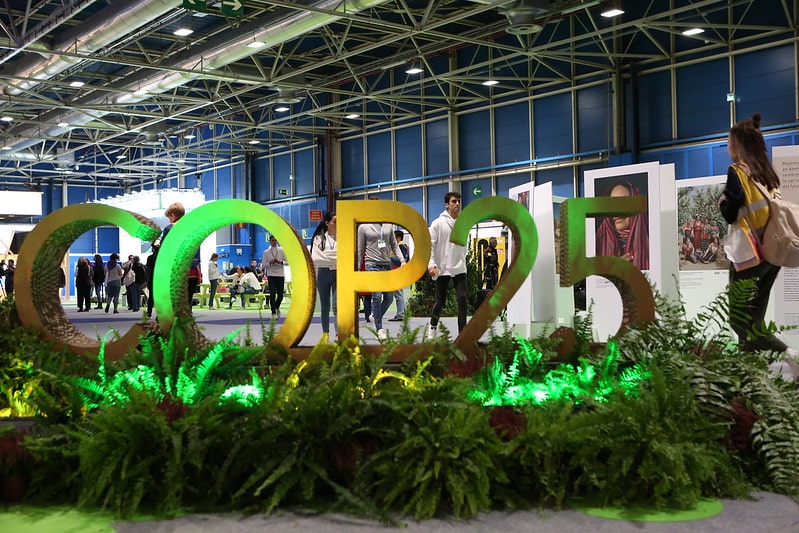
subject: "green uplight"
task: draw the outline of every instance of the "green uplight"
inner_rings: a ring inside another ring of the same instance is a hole
[[[517,336],[518,347],[514,352],[513,359],[507,367],[500,359],[494,359],[476,378],[474,387],[469,394],[469,398],[486,406],[517,405],[539,405],[553,401],[574,401],[579,404],[588,398],[604,403],[618,391],[633,395],[639,384],[650,377],[649,372],[639,365],[619,371],[619,350],[617,341],[609,340],[604,359],[596,365],[581,357],[577,365],[561,364],[550,370],[543,364],[543,354],[531,346],[530,342]]]

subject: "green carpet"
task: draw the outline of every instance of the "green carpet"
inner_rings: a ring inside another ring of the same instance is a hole
[[[18,533],[114,533],[111,524],[113,517],[112,513],[96,511],[82,511],[66,506],[49,507],[19,506],[2,506],[0,510],[0,531]]]
[[[632,506],[624,509],[597,507],[575,499],[569,503],[574,509],[589,515],[608,519],[643,522],[671,522],[700,520],[720,514],[724,507],[722,501],[715,499],[705,499],[699,502],[696,508],[688,510],[656,510],[651,508]]]

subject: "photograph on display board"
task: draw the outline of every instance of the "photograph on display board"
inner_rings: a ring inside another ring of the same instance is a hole
[[[677,241],[680,270],[728,270],[729,262],[724,252],[724,239],[728,231],[728,225],[721,215],[718,206],[718,201],[724,190],[724,184],[712,184],[690,187],[680,187],[677,191],[677,212],[678,216]]]
[[[644,212],[628,216],[596,217],[596,256],[616,256],[630,262],[641,270],[650,270],[650,259],[649,226],[648,213]],[[628,175],[595,179],[595,192],[597,197],[601,196],[614,197],[648,195],[648,173],[637,173]]]

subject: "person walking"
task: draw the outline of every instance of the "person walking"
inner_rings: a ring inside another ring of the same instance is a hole
[[[401,259],[407,263],[409,260],[409,250],[407,244],[403,242],[404,233],[400,230],[395,230],[394,234],[397,245],[403,257],[401,258],[395,255],[391,256],[392,269],[398,268],[401,264]],[[399,322],[403,320],[406,312],[406,307],[405,288],[394,291],[393,295],[396,302],[396,315],[388,320],[391,322]]]
[[[451,279],[455,288],[457,307],[459,333],[466,325],[467,314],[466,259],[467,251],[466,247],[450,242],[451,231],[461,210],[461,193],[450,191],[445,194],[445,209],[432,224],[429,229],[431,242],[431,255],[428,265],[428,271],[434,280],[436,299],[428,329],[427,338],[431,340],[437,336],[440,315],[445,305],[448,287]]]
[[[146,281],[146,272],[144,266],[141,264],[139,256],[134,256],[130,268],[134,275],[134,281],[127,286],[127,290],[129,297],[132,312],[138,312],[140,309],[142,292],[142,288]]]
[[[332,308],[334,319],[337,315],[337,287],[336,283],[337,263],[336,218],[335,212],[328,212],[321,223],[317,227],[312,237],[311,255],[316,271],[317,288],[320,300],[321,325],[323,333],[329,336],[331,303],[332,297]]]
[[[766,332],[764,320],[771,290],[781,268],[761,258],[756,242],[760,242],[770,215],[770,207],[754,182],[759,183],[771,193],[780,187],[780,181],[768,158],[766,144],[760,129],[761,114],[757,113],[753,117],[739,122],[731,128],[728,140],[728,151],[733,164],[728,168],[727,181],[719,205],[720,212],[729,225],[729,234],[725,241],[725,252],[730,261],[729,279],[730,283],[746,279],[756,279],[757,292],[747,307],[749,316],[744,321],[731,316],[731,325],[739,340],[739,346],[746,351],[761,351],[786,352],[793,357],[798,354],[774,335]],[[749,332],[755,332],[756,337],[750,339]]]
[[[269,239],[270,247],[262,254],[262,263],[265,269],[265,273],[269,290],[269,297],[271,313],[272,317],[280,318],[280,306],[284,298],[285,284],[285,277],[284,266],[289,264],[285,252],[278,244],[277,238],[273,235]]]
[[[364,271],[387,271],[391,269],[391,260],[390,256],[392,252],[398,257],[402,257],[390,224],[368,223],[359,225],[357,231],[357,258],[364,257]],[[393,292],[372,292],[371,309],[375,327],[377,331],[377,338],[381,341],[388,339],[382,322],[383,316],[392,303],[393,297]],[[401,258],[400,267],[406,262]]]

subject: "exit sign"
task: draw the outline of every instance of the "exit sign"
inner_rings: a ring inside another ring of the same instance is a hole
[[[183,7],[188,10],[191,10],[201,12],[207,12],[206,0],[183,0]]]
[[[288,190],[285,188],[278,188],[277,193],[280,195],[288,195]]]
[[[223,0],[221,4],[221,10],[222,14],[227,16],[234,17],[242,17],[244,5],[242,0]]]
[[[310,221],[322,221],[323,219],[323,214],[322,210],[317,210],[313,209],[309,211],[309,217]]]

